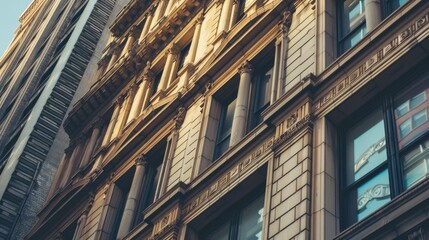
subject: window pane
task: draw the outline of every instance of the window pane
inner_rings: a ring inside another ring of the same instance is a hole
[[[388,175],[388,170],[386,169],[357,188],[358,199],[357,200],[357,207],[358,213],[357,220],[359,221],[370,214],[378,209],[390,201],[390,187]]]
[[[264,206],[264,197],[262,196],[243,209],[240,215],[239,225],[238,240],[262,240],[262,227]]]
[[[423,134],[429,129],[429,123],[427,114],[429,107],[429,102],[426,95],[429,93],[429,81],[419,81],[411,87],[395,96],[395,118],[397,129],[399,142],[398,143],[400,151],[405,146],[409,144]]]
[[[345,2],[344,0],[343,11],[343,23],[342,21],[343,36],[344,36],[350,32],[358,26],[365,19],[365,15],[364,0],[346,0]]]
[[[362,25],[361,29],[355,30],[357,31],[350,35],[342,41],[341,46],[342,53],[343,52],[345,52],[356,44],[367,34],[367,30],[365,25]]]
[[[386,145],[384,127],[381,110],[377,110],[365,119],[354,126],[346,133],[347,155],[347,185],[349,185],[362,177],[387,160]]]
[[[429,172],[429,140],[426,140],[412,149],[407,153],[406,153],[402,159],[403,165],[404,165],[405,187],[408,188],[417,182],[428,176]]]
[[[219,227],[214,230],[210,233],[206,235],[206,236],[201,239],[206,240],[229,240],[229,233],[230,221],[227,221]]]

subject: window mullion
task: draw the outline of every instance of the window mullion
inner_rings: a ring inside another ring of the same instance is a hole
[[[394,113],[394,102],[392,97],[388,97],[384,100],[383,109],[384,107],[385,129],[387,142],[386,143],[386,147],[388,159],[389,179],[391,186],[391,197],[393,198],[398,195],[402,190],[402,185],[403,180],[402,175],[402,167],[400,163],[397,145],[395,120]]]

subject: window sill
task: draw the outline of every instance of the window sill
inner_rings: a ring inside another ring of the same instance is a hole
[[[427,178],[401,194],[369,216],[349,227],[339,234],[333,239],[379,239],[383,236],[388,236],[394,238],[401,236],[402,237],[415,227],[421,223],[429,221],[429,216],[427,213],[427,207],[429,203],[429,178]]]

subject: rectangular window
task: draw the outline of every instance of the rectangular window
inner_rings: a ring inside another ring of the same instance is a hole
[[[345,198],[343,206],[345,222],[343,226],[346,227],[366,217],[387,203],[399,194],[429,175],[429,123],[427,115],[429,103],[425,96],[429,93],[429,81],[425,79],[416,83],[397,94],[384,96],[386,104],[369,113],[360,114],[365,116],[356,123],[347,127],[344,132],[344,141],[345,145],[344,164],[345,180],[342,184]],[[393,103],[388,100],[393,98]],[[388,119],[395,119],[393,122]]]
[[[233,120],[236,102],[236,97],[233,97],[233,98],[223,104],[222,107],[220,119],[216,141],[215,152],[214,158],[215,160],[221,156],[228,148],[230,144],[230,140],[232,124]]]
[[[178,68],[179,70],[183,68],[184,67],[186,62],[186,58],[188,57],[190,49],[191,43],[187,44],[185,47],[184,46],[180,52],[179,59],[179,63]]]
[[[210,240],[262,240],[262,227],[264,211],[264,198],[263,194],[259,194],[258,196],[249,198],[252,200],[243,201],[227,211],[206,228],[200,235],[199,239]]]
[[[339,56],[345,52],[356,44],[367,34],[366,20],[365,11],[366,13],[365,4],[365,0],[339,0],[338,5],[338,22],[339,52]],[[381,5],[379,11],[383,18],[385,18],[398,8],[407,2],[409,0],[380,0]]]
[[[271,87],[273,79],[273,67],[274,63],[272,57],[270,63],[255,74],[253,86],[255,87],[254,92],[254,102],[252,122],[252,128],[253,128],[263,121],[261,114],[270,104],[271,91]]]

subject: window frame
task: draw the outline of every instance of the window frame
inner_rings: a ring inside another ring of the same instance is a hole
[[[335,4],[336,4],[337,38],[337,47],[338,51],[337,55],[338,57],[342,55],[361,41],[369,33],[367,29],[365,33],[360,40],[353,45],[346,49],[344,48],[344,44],[345,40],[357,33],[359,29],[362,29],[362,26],[366,27],[366,12],[367,14],[366,8],[363,19],[354,29],[352,29],[346,34],[343,33],[343,23],[342,19],[345,13],[343,8],[345,0],[336,0]],[[381,0],[380,5],[381,3],[381,15],[382,21],[390,16],[394,12],[401,7],[406,4],[410,0],[405,0],[405,3],[399,5],[394,7],[391,5],[393,1],[402,1],[400,0]],[[362,1],[358,0],[356,1]]]
[[[198,239],[202,239],[209,234],[215,232],[221,225],[227,221],[229,221],[228,231],[229,235],[228,234],[229,240],[237,240],[239,232],[240,215],[242,214],[243,210],[250,206],[253,203],[261,198],[263,202],[263,209],[266,206],[265,189],[262,185],[253,190],[244,197],[230,206],[218,216],[213,219],[204,227],[198,232]],[[261,230],[263,233],[264,227],[264,222],[262,222],[262,226]],[[264,209],[265,212],[269,210]]]
[[[362,221],[387,205],[395,198],[401,194],[411,189],[422,180],[418,180],[407,187],[405,183],[405,169],[402,157],[421,144],[429,140],[429,128],[425,130],[418,136],[412,139],[400,149],[397,125],[395,114],[396,108],[401,105],[395,105],[395,97],[399,96],[402,91],[409,95],[409,91],[413,91],[415,87],[429,79],[429,73],[425,72],[407,82],[397,83],[391,87],[382,92],[355,111],[339,125],[339,151],[340,161],[339,165],[340,181],[339,185],[340,189],[340,230],[342,231],[349,227],[355,223]],[[386,142],[386,161],[380,164],[350,184],[347,183],[347,149],[346,132],[354,127],[363,120],[367,119],[370,114],[374,113],[380,108],[382,120],[384,121],[384,130]],[[390,201],[367,215],[360,220],[357,220],[357,209],[355,214],[351,213],[349,203],[358,199],[351,198],[350,193],[360,185],[384,171],[388,170],[388,177],[390,188]],[[378,101],[379,104],[370,104]]]

